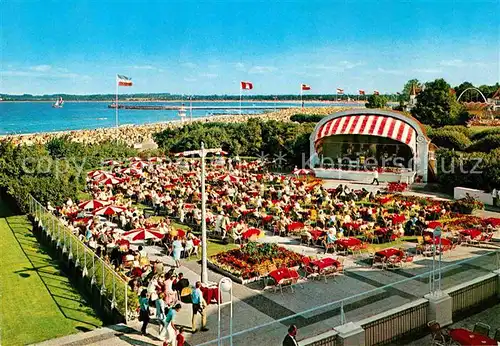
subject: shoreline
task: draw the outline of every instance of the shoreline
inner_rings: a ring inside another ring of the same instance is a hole
[[[125,124],[118,127],[102,127],[89,129],[66,130],[18,134],[12,134],[0,135],[0,141],[5,140],[12,140],[16,143],[45,143],[53,138],[56,138],[68,135],[71,141],[93,143],[99,143],[111,140],[120,139],[124,140],[131,146],[151,140],[153,134],[169,128],[181,127],[196,122],[225,122],[230,123],[243,122],[253,118],[260,118],[264,121],[268,121],[273,120],[278,121],[289,122],[292,115],[297,113],[316,114],[329,114],[346,109],[351,109],[357,107],[341,107],[329,106],[331,107],[290,108],[279,110],[275,112],[269,112],[257,114],[231,114],[204,116],[193,118],[193,121],[178,119],[151,123],[139,124]]]
[[[304,104],[318,103],[327,105],[330,104],[334,105],[337,104],[353,104],[353,105],[367,102],[366,100],[336,101],[310,100],[304,100]],[[119,103],[127,102],[144,103],[176,103],[180,102],[189,103],[190,101],[185,99],[167,100],[157,100],[154,99],[150,100],[119,100]],[[299,100],[266,100],[245,99],[241,102],[278,103],[297,103],[300,107],[301,101]],[[54,100],[1,100],[0,104],[5,103],[54,103]],[[116,99],[111,99],[109,100],[65,100],[64,103],[114,103]],[[198,99],[191,102],[194,103],[198,103],[202,102],[207,103],[224,103],[239,102],[239,100],[208,100]]]

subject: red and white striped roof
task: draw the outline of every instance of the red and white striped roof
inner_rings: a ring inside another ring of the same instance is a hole
[[[335,118],[328,121],[319,128],[316,134],[315,144],[325,137],[336,135],[343,135],[350,134],[379,136],[393,139],[406,144],[413,149],[415,148],[417,134],[414,128],[405,122],[395,118],[379,115],[348,115]]]

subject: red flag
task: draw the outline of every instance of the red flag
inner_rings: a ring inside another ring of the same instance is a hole
[[[359,91],[359,95],[365,95],[365,91],[361,89]]]
[[[344,93],[344,89],[337,88],[336,90],[337,94],[343,94]]]
[[[127,77],[123,75],[117,75],[117,80],[118,86],[132,86],[133,84],[131,78]]]
[[[241,84],[241,89],[245,90],[249,90],[253,89],[253,83],[249,82],[246,82],[242,81]]]
[[[380,95],[379,91],[376,90],[372,93],[375,95]]]
[[[311,90],[311,87],[309,85],[305,84],[301,84],[301,90],[307,91],[305,90]]]

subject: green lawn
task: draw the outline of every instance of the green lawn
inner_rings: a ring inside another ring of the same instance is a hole
[[[88,307],[80,295],[72,287],[68,279],[61,274],[57,265],[39,244],[31,232],[31,225],[25,216],[13,216],[5,202],[0,201],[0,251],[1,255],[0,278],[0,315],[1,345],[24,345],[92,329],[102,325],[101,321],[96,317],[92,309]]]

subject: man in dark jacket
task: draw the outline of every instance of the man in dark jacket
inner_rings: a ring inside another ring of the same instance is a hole
[[[296,340],[297,328],[295,325],[291,325],[288,329],[288,333],[285,337],[283,341],[282,346],[298,346],[298,342]]]
[[[179,299],[180,299],[181,293],[183,289],[190,286],[188,279],[187,279],[183,277],[183,273],[179,273],[177,280],[173,285],[173,288],[176,292],[177,291]]]

